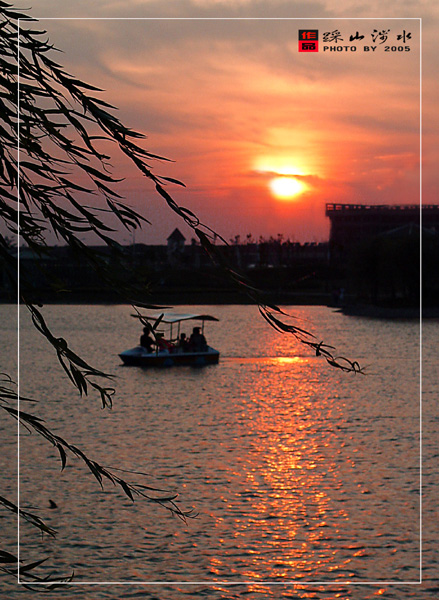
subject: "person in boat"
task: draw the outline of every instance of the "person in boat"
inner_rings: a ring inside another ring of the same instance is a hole
[[[181,333],[177,343],[177,347],[183,352],[188,352],[189,350],[189,342],[185,333]]]
[[[156,344],[158,348],[159,351],[168,350],[166,351],[171,352],[175,350],[175,346],[169,341],[165,339],[163,333],[157,333],[156,336]]]
[[[189,347],[190,351],[196,352],[200,352],[207,351],[207,344],[205,336],[201,332],[199,327],[194,327],[191,335],[189,341]]]
[[[140,338],[140,346],[141,346],[147,350],[147,352],[153,352],[153,346],[155,342],[151,336],[150,331],[148,327],[144,327],[143,329],[143,333]]]

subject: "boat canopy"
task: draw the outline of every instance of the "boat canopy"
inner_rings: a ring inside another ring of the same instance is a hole
[[[211,315],[203,314],[186,314],[167,312],[163,312],[161,313],[156,313],[152,315],[144,315],[132,314],[133,317],[140,319],[145,319],[153,321],[156,321],[162,316],[161,322],[168,324],[178,323],[184,321],[190,320],[211,321],[219,321],[219,319]]]

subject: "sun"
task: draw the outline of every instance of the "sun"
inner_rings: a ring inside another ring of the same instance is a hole
[[[297,179],[293,177],[284,176],[280,176],[272,179],[269,183],[270,190],[276,198],[280,200],[291,200],[306,189],[306,186]]]
[[[280,201],[291,202],[295,201],[299,195],[309,190],[310,186],[306,178],[307,178],[309,171],[303,163],[294,157],[259,157],[255,162],[254,171],[260,175],[264,182],[268,187],[273,197]]]

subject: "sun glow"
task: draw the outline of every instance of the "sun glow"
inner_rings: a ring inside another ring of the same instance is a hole
[[[306,187],[304,184],[294,177],[289,177],[284,176],[278,177],[272,179],[269,184],[271,191],[275,197],[281,200],[290,200],[302,192],[305,191]]]
[[[256,173],[260,174],[264,179],[274,197],[279,200],[286,201],[292,201],[299,195],[309,189],[309,185],[303,180],[308,172],[305,168],[301,161],[291,157],[287,159],[284,157],[261,157],[256,161],[254,169]]]

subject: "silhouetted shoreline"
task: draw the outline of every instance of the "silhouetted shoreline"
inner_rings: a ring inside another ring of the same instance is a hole
[[[420,319],[420,313],[419,306],[383,305],[356,303],[348,303],[343,306],[334,305],[332,295],[327,293],[315,292],[294,293],[286,292],[263,292],[262,298],[265,302],[282,306],[325,306],[348,316],[378,319]],[[255,305],[255,302],[245,295],[232,290],[228,291],[215,289],[197,291],[169,290],[155,293],[142,299],[142,303],[166,307],[172,307],[182,305]],[[132,304],[115,293],[107,293],[103,291],[87,292],[79,291],[77,292],[61,293],[39,296],[37,301],[44,305],[128,305]],[[423,306],[422,315],[423,319],[439,318],[439,306]],[[15,304],[15,299],[10,297],[1,297],[0,304]]]
[[[177,290],[160,291],[144,297],[141,302],[149,304],[173,306],[184,305],[249,305],[256,304],[247,295],[232,290],[204,289],[199,291]],[[87,305],[128,305],[132,303],[115,293],[108,293],[104,291],[89,292],[81,291],[73,292],[35,295],[35,301],[44,304]],[[262,299],[268,303],[273,303],[285,305],[316,305],[325,306],[330,303],[331,295],[327,293],[311,292],[300,293],[280,292],[262,292]],[[0,299],[1,304],[12,304],[16,302],[16,297],[10,296],[5,296]]]

